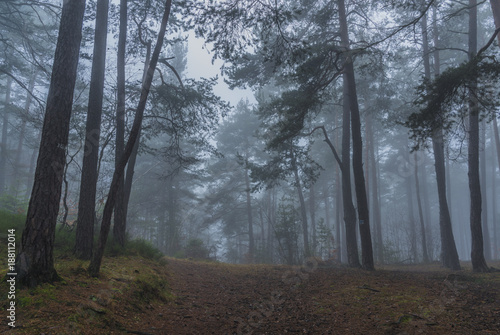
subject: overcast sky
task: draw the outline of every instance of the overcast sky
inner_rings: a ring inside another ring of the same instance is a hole
[[[216,60],[212,65],[212,55],[204,46],[204,42],[202,39],[196,38],[190,35],[188,39],[187,72],[189,77],[196,78],[204,77],[207,78],[219,75],[219,84],[214,88],[215,94],[220,96],[225,100],[229,102],[234,106],[242,99],[248,98],[250,102],[254,102],[253,94],[251,90],[239,90],[241,89],[230,90],[221,77],[220,72],[220,68],[223,64],[221,60]]]

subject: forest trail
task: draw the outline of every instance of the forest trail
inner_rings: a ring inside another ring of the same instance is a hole
[[[0,329],[0,334],[43,334],[47,335],[76,334],[92,335],[111,334],[166,335],[198,334],[410,334],[500,334],[500,273],[474,274],[469,270],[453,272],[440,268],[438,264],[379,269],[371,272],[338,266],[328,268],[320,267],[313,261],[304,266],[293,267],[281,265],[236,265],[165,258],[156,261],[135,257],[109,257],[105,259],[102,275],[97,279],[89,277],[85,270],[87,263],[72,259],[58,259],[58,272],[65,279],[52,285],[46,284],[32,290],[22,289],[17,294],[17,324],[15,329],[7,329],[5,322]],[[1,300],[0,305],[4,309],[6,300]]]
[[[283,334],[287,333],[306,334],[500,334],[500,274],[490,274],[495,281],[485,281],[482,276],[468,273],[450,273],[443,270],[431,271],[390,271],[384,270],[373,272],[343,268],[320,268],[313,262],[301,267],[262,265],[236,265],[205,263],[169,259],[168,265],[172,292],[176,297],[162,312],[163,325],[158,325],[164,334]]]

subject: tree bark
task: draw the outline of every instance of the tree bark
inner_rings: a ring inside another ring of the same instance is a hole
[[[253,223],[252,207],[251,198],[251,193],[250,182],[247,168],[245,168],[244,174],[245,172],[246,198],[247,215],[248,225],[249,244],[248,257],[248,261],[252,263],[254,262],[255,248],[254,242]]]
[[[311,222],[312,245],[312,255],[316,255],[317,249],[317,235],[315,211],[316,204],[315,195],[315,191],[314,184],[312,184],[309,190],[309,207]]]
[[[344,102],[350,108],[353,146],[353,167],[356,196],[358,208],[358,215],[362,254],[362,265],[365,270],[374,270],[374,266],[372,245],[370,228],[368,204],[363,168],[363,161],[362,157],[363,151],[360,116],[356,88],[353,61],[349,52],[349,42],[347,21],[344,0],[339,0],[339,11],[340,35],[343,47],[348,51],[345,58],[343,77],[344,79],[344,86],[348,86]]]
[[[346,241],[345,239],[348,265],[351,267],[360,267],[356,233],[356,211],[353,204],[352,199],[351,179],[350,148],[351,133],[350,128],[350,109],[348,103],[343,103],[342,148],[341,158],[342,162],[341,170],[342,186],[342,195]],[[343,88],[344,100],[345,102],[347,99],[347,87],[345,84]]]
[[[95,212],[96,194],[96,189],[98,177],[98,163],[100,134],[105,70],[108,20],[109,0],[98,0],[97,3],[93,58],[89,93],[88,110],[86,124],[86,134],[80,188],[80,192],[76,233],[76,239],[74,253],[77,258],[86,260],[91,258],[93,245],[94,227],[96,216]]]
[[[296,186],[299,197],[302,226],[303,239],[304,247],[304,254],[306,258],[312,255],[311,252],[309,242],[308,226],[307,217],[306,206],[304,198],[297,165],[295,155],[292,147],[290,148],[291,164],[294,175]]]
[[[489,270],[484,257],[484,249],[482,225],[482,201],[479,170],[479,109],[477,101],[474,91],[476,87],[473,83],[470,88],[469,103],[469,121],[468,170],[470,197],[470,223],[472,244],[471,249],[471,259],[474,272],[487,272]],[[477,0],[469,0],[469,59],[475,58],[477,51]]]
[[[120,0],[120,17],[119,34],[117,58],[117,99],[116,122],[115,162],[115,170],[119,169],[120,160],[123,155],[124,149],[125,127],[125,110],[126,106],[125,99],[125,57],[126,49],[127,27],[127,14],[128,10],[127,5],[128,0]],[[124,177],[122,176],[118,183],[118,188],[115,207],[113,234],[114,239],[119,245],[124,246],[125,242],[126,222],[124,204]]]
[[[435,163],[436,181],[438,191],[439,213],[440,234],[441,244],[441,259],[443,266],[455,270],[461,269],[453,233],[450,213],[448,205],[446,189],[446,177],[443,131],[438,129],[431,138],[433,147],[433,151]],[[435,49],[433,53],[434,63],[434,75],[438,76],[440,72],[440,60],[438,47],[439,45],[437,25],[434,25],[434,43]],[[424,43],[424,58],[429,56],[428,45]],[[430,78],[430,68],[426,73]]]
[[[415,160],[414,168],[415,176],[416,193],[418,209],[420,225],[421,237],[422,246],[423,260],[424,264],[429,262],[429,258],[427,250],[427,241],[425,225],[421,199],[420,192],[420,186],[418,174],[419,174],[416,153],[414,154]]]
[[[493,119],[493,132],[495,140],[495,145],[497,160],[499,171],[500,169],[500,138],[498,128],[498,124],[496,116]],[[498,236],[497,236],[494,243],[495,259],[498,259],[499,244],[498,243]],[[494,219],[494,231],[496,232],[498,228],[498,223],[496,219]],[[493,199],[495,208],[494,213],[494,218],[496,215],[496,194],[495,192],[495,196]]]
[[[493,259],[498,259],[498,248],[497,219],[497,199],[496,188],[497,184],[496,171],[496,167],[494,163],[492,163],[491,166],[492,193],[492,209],[493,231]],[[492,144],[492,157],[496,155],[496,151]]]
[[[372,116],[369,112],[366,119],[367,139],[369,144],[368,158],[371,162],[371,167],[372,193],[371,191],[372,199],[372,209],[374,224],[374,232],[375,238],[374,249],[377,262],[383,263],[383,241],[382,236],[381,213],[379,198],[377,167],[377,160],[375,154],[375,139],[373,129],[373,120]]]
[[[482,225],[484,240],[484,256],[486,261],[491,261],[492,257],[488,219],[488,208],[487,193],[486,162],[486,120],[483,119],[480,123],[480,151],[479,155],[480,165],[480,182],[482,186],[481,188],[482,210]]]
[[[82,35],[82,27],[85,4],[85,0],[69,0],[63,2],[60,25],[53,66],[50,86],[47,101],[39,153],[32,192],[27,214],[26,225],[23,233],[18,256],[16,262],[16,270],[18,283],[32,287],[44,282],[53,282],[59,278],[54,267],[53,252],[56,222],[59,209],[63,174],[69,133],[69,127],[80,47]]]
[[[165,10],[158,35],[157,43],[153,52],[148,71],[142,87],[141,94],[134,121],[124,153],[120,159],[118,166],[114,173],[107,200],[104,209],[100,235],[98,242],[98,247],[91,260],[88,271],[91,276],[98,277],[99,273],[105,246],[109,232],[113,210],[117,197],[117,193],[119,189],[119,183],[123,178],[125,167],[130,156],[140,131],[147,100],[161,49],[163,44],[166,27],[170,13],[172,0],[167,0],[165,6]]]
[[[405,179],[406,186],[408,213],[408,219],[410,239],[410,255],[409,255],[412,259],[414,263],[418,262],[418,258],[416,236],[416,228],[414,210],[413,192],[412,185],[412,177],[413,171],[411,171]],[[405,156],[407,162],[409,163],[409,157],[407,152]]]
[[[135,166],[139,150],[141,134],[141,129],[138,134],[138,138],[135,144],[130,158],[127,167],[124,183],[124,195],[123,202],[124,200],[123,209],[123,217],[126,223],[128,212],[128,208],[133,182],[133,178],[135,171]],[[146,56],[144,65],[143,76],[143,82],[145,80],[151,57],[151,40],[147,41],[142,44],[146,46]],[[141,43],[143,42],[141,38]],[[125,234],[125,232],[122,233]]]

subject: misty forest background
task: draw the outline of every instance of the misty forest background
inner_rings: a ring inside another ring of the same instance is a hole
[[[492,9],[498,11],[499,1],[331,1],[305,0],[283,1],[177,1],[173,1],[138,135],[117,193],[110,239],[125,246],[132,239],[145,239],[168,256],[212,259],[231,263],[273,263],[300,264],[308,255],[370,269],[374,263],[411,263],[441,261],[445,266],[455,268],[453,247],[459,260],[470,260],[478,225],[486,262],[500,257],[500,187],[499,183],[500,145],[497,121],[499,89],[499,50]],[[71,231],[76,256],[89,260],[97,245],[110,185],[130,135],[165,10],[164,0],[87,1],[66,146],[46,147],[50,151],[63,150],[65,165],[51,164],[62,185],[41,198],[33,186],[37,165],[43,164],[39,156],[47,103],[61,19],[65,14],[60,1],[42,0],[25,2],[0,0],[0,94],[1,98],[0,203],[4,217],[8,212],[27,215],[28,207],[57,198],[57,228],[50,228],[48,234],[63,230]],[[189,70],[188,55],[196,34],[211,52],[198,57],[214,57],[217,64],[223,64],[220,77],[204,78]],[[223,80],[232,88],[245,88],[248,96],[230,105],[230,93],[218,97],[213,88]],[[480,194],[471,185],[471,172],[477,160]],[[106,58],[99,90],[98,54]],[[480,222],[471,213],[479,198]],[[447,225],[443,205],[447,205],[452,231]],[[30,240],[23,237],[21,251]],[[79,0],[63,1],[68,7]],[[86,245],[83,235],[92,237]],[[84,162],[91,155],[94,163]]]

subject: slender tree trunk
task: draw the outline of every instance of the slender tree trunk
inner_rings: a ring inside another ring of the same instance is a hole
[[[342,219],[343,215],[342,210],[342,186],[340,178],[340,175],[337,170],[336,176],[335,193],[335,222],[336,244],[337,258],[339,262],[342,262],[342,258],[344,254],[343,249],[345,242],[342,226],[343,228]]]
[[[268,212],[267,217],[268,225],[267,234],[268,232],[267,239],[268,237],[267,245],[269,261],[270,263],[274,263],[274,231],[275,205],[276,201],[275,200],[275,191],[275,189],[268,190]]]
[[[6,164],[8,160],[8,129],[11,99],[12,78],[7,76],[6,90],[4,104],[2,123],[2,134],[0,146],[1,151],[0,152],[0,195],[6,192],[6,182],[5,184],[6,176]]]
[[[130,158],[127,167],[124,184],[124,195],[123,216],[125,223],[127,219],[128,209],[133,182],[133,178],[135,171],[135,166],[139,150],[141,133],[141,130],[139,130],[138,138],[135,144]],[[147,70],[149,66],[151,55],[151,41],[149,41],[143,45],[145,45],[147,49],[143,73],[143,83],[147,74]]]
[[[484,248],[482,224],[482,201],[479,170],[479,108],[477,100],[474,95],[475,85],[472,85],[469,100],[469,130],[468,161],[469,171],[468,171],[470,195],[470,223],[472,244],[471,249],[471,259],[474,272],[485,272],[489,271],[484,255]],[[469,0],[469,58],[472,59],[477,54],[477,0]]]
[[[248,256],[248,260],[250,263],[254,263],[255,247],[254,243],[253,222],[252,208],[251,197],[251,190],[249,177],[247,168],[245,168],[244,174],[245,172],[246,198],[247,215],[248,225],[249,245]]]
[[[43,282],[52,282],[59,278],[54,267],[53,252],[56,222],[59,210],[62,182],[69,132],[69,127],[80,47],[85,0],[68,0],[63,3],[59,32],[55,54],[50,86],[47,101],[39,153],[32,192],[27,214],[26,225],[24,230],[16,263],[17,280],[20,285],[35,286]]]
[[[452,191],[451,173],[450,162],[450,157],[449,148],[448,146],[445,152],[445,170],[447,185],[447,198],[450,215],[451,218],[453,214],[452,199],[452,195],[451,197]]]
[[[482,225],[484,240],[484,255],[487,262],[492,260],[491,246],[488,220],[488,208],[487,193],[486,162],[486,120],[483,119],[480,123],[480,150],[479,154],[480,164],[480,179],[482,187],[481,188],[482,210]]]
[[[491,200],[492,198],[492,209],[493,231],[493,259],[498,260],[498,249],[497,220],[497,201],[496,186],[497,182],[496,169],[494,162],[491,165],[492,195]],[[492,144],[492,158],[496,155],[495,149]]]
[[[304,251],[305,257],[308,257],[312,255],[309,243],[308,225],[307,218],[306,206],[304,198],[301,184],[298,172],[295,155],[292,148],[290,148],[291,162],[292,168],[294,175],[296,186],[299,197],[301,211],[302,231],[303,235]]]
[[[381,213],[379,198],[377,166],[377,160],[375,156],[375,140],[373,130],[373,121],[371,113],[367,113],[366,121],[367,137],[367,141],[370,145],[368,157],[367,159],[371,161],[371,167],[372,193],[371,191],[372,199],[372,208],[374,227],[375,242],[374,245],[375,254],[377,262],[383,263],[383,245],[382,236]]]
[[[493,119],[493,132],[495,140],[495,144],[497,160],[499,170],[500,172],[500,138],[498,130],[498,124],[496,116]],[[498,237],[496,237],[495,240],[495,249],[496,259],[498,259],[499,244],[498,243]],[[496,219],[494,219],[494,228],[496,232],[498,228],[498,223]],[[494,214],[496,217],[496,201],[494,197],[494,203],[495,207]],[[495,192],[495,197],[496,197],[496,193]]]
[[[98,176],[97,172],[99,152],[100,130],[102,110],[106,53],[109,0],[98,0],[97,5],[93,57],[87,116],[86,127],[86,134],[81,179],[76,232],[76,240],[74,252],[76,257],[82,259],[90,259],[92,254],[94,230],[95,219],[96,189]]]
[[[370,227],[369,218],[368,202],[366,192],[363,168],[363,161],[362,157],[363,149],[359,108],[358,104],[354,71],[353,62],[351,55],[346,55],[344,66],[344,86],[347,86],[346,98],[344,102],[350,109],[353,146],[353,168],[358,211],[359,227],[360,231],[362,255],[362,265],[365,270],[374,270],[373,254]],[[340,35],[343,47],[349,50],[349,42],[347,21],[344,0],[339,0],[339,11]]]
[[[164,39],[166,27],[170,13],[171,5],[171,0],[167,0],[164,13],[161,24],[156,45],[152,56],[147,75],[142,87],[141,94],[134,121],[124,153],[121,158],[118,167],[114,173],[108,196],[104,209],[100,235],[98,242],[98,247],[91,260],[88,271],[91,276],[96,277],[99,273],[105,246],[109,232],[113,210],[116,200],[116,196],[119,189],[119,183],[123,178],[125,167],[129,159],[141,128],[143,116],[152,81]]]
[[[433,152],[435,162],[436,182],[438,191],[439,211],[440,236],[441,240],[441,258],[443,266],[455,270],[460,270],[460,265],[452,228],[451,218],[448,205],[446,189],[446,176],[443,133],[442,130],[437,130],[432,137]],[[440,65],[438,31],[436,25],[434,25],[433,34],[435,49],[433,53],[434,61],[434,72],[435,76],[439,75],[440,69]],[[428,44],[424,44],[424,58],[429,56]],[[430,65],[428,70],[426,70],[426,74],[430,80]],[[428,31],[425,27],[424,31]],[[424,66],[428,63],[424,62]]]
[[[312,255],[316,255],[317,249],[317,229],[316,224],[315,209],[316,205],[315,194],[315,189],[314,184],[312,184],[309,190],[309,205],[310,211],[312,240]]]
[[[414,154],[415,160],[414,168],[415,170],[415,177],[416,193],[418,209],[420,225],[421,237],[423,256],[423,263],[429,263],[429,258],[427,250],[427,241],[425,225],[424,217],[423,213],[422,204],[420,193],[420,185],[418,176],[419,174],[416,153]]]
[[[414,210],[414,206],[412,184],[412,171],[406,179],[406,186],[408,213],[408,219],[410,238],[410,255],[414,263],[418,262],[418,258],[416,236],[416,230]],[[406,153],[406,158],[409,163],[409,159]]]
[[[125,111],[126,107],[125,98],[125,59],[127,32],[127,24],[128,0],[120,0],[120,17],[119,34],[117,60],[117,99],[116,122],[115,162],[115,170],[119,169],[120,159],[123,155],[124,149],[125,127]],[[124,194],[124,179],[122,175],[118,183],[118,189],[116,197],[116,201],[114,215],[114,219],[113,236],[116,242],[124,247],[125,240],[126,224]]]
[[[331,229],[330,209],[331,204],[328,192],[328,183],[324,183],[322,192],[324,205],[325,207],[325,224],[328,229]]]

